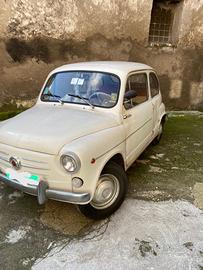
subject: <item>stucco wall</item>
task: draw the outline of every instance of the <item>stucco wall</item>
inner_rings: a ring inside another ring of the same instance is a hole
[[[37,96],[41,85],[48,72],[55,67],[65,63],[88,60],[125,60],[143,62],[153,66],[158,72],[161,82],[163,97],[168,108],[187,109],[203,107],[203,52],[202,48],[203,42],[203,0],[184,0],[180,11],[178,31],[179,42],[176,47],[164,47],[160,48],[148,46],[148,36],[152,4],[152,0],[128,0],[124,1],[118,0],[59,0],[0,0],[0,106],[6,102],[20,103],[32,100]]]

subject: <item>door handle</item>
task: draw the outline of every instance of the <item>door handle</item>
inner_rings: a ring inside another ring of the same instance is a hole
[[[132,116],[131,114],[124,114],[123,117],[123,119],[126,119]]]

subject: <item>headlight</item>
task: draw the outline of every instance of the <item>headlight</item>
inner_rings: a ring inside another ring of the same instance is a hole
[[[81,163],[79,157],[75,154],[71,152],[61,156],[61,163],[65,170],[70,173],[77,173],[75,172],[79,171],[80,167],[81,167]]]

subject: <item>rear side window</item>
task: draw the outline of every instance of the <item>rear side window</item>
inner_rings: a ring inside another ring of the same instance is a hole
[[[149,78],[150,86],[151,96],[153,97],[159,94],[159,83],[157,78],[155,74],[154,73],[150,73]]]
[[[126,92],[131,90],[135,90],[136,92],[136,97],[132,99],[129,101],[124,101],[124,102],[126,109],[127,109],[131,108],[148,100],[148,91],[147,78],[147,74],[145,73],[138,73],[136,74],[130,75],[127,81],[126,90]]]

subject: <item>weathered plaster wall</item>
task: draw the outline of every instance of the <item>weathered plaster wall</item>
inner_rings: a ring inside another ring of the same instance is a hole
[[[64,63],[88,60],[124,60],[144,62],[156,68],[160,77],[164,100],[168,107],[184,109],[203,107],[203,77],[202,73],[203,57],[202,51],[203,39],[203,0],[185,0],[182,5],[178,34],[180,38],[176,48],[169,47],[157,48],[148,46],[148,36],[152,4],[152,0],[116,0],[88,0],[84,1],[78,0],[0,0],[0,106],[6,102],[21,103],[35,98],[48,72],[55,67]]]
[[[8,26],[8,33],[12,36],[17,36],[18,38],[29,39],[40,36],[61,39],[73,39],[77,41],[84,41],[89,37],[100,32],[107,38],[116,38],[120,39],[130,37],[142,41],[146,38],[148,30],[148,25],[150,20],[150,16],[152,1],[134,0],[123,1],[113,0],[89,0],[85,1],[77,0],[62,0],[58,1],[48,0],[13,0],[11,6],[11,15]]]

